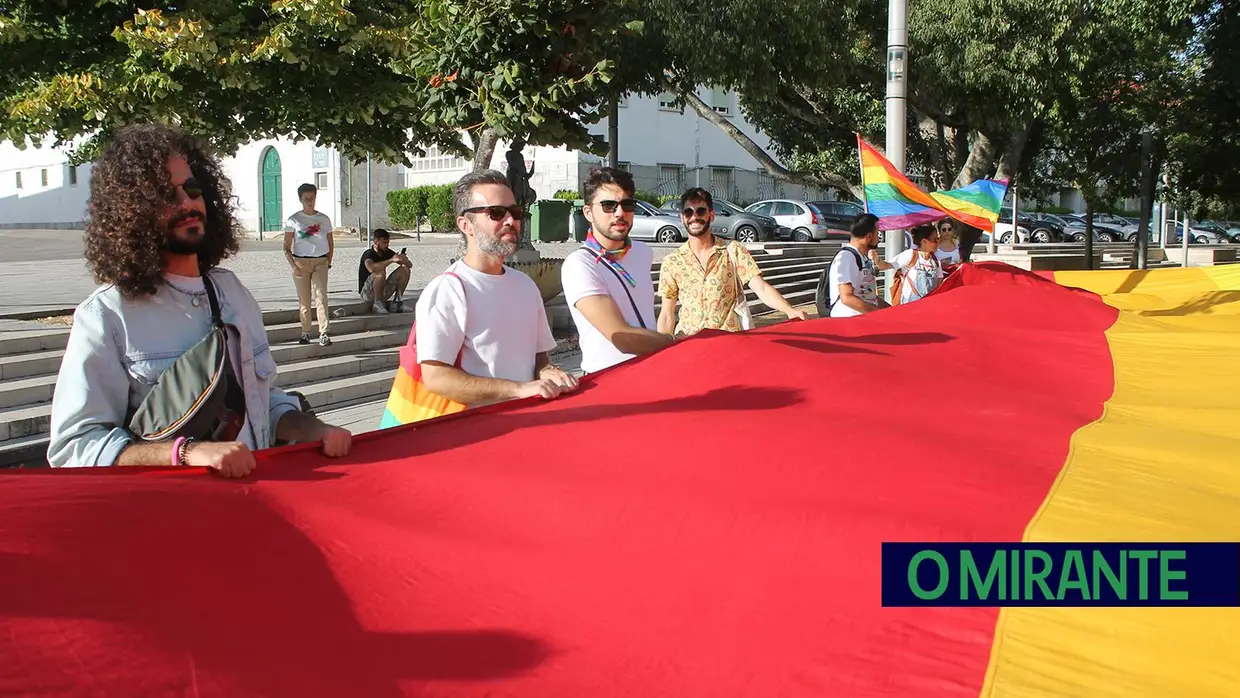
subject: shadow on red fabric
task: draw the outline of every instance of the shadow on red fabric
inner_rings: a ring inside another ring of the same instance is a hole
[[[326,460],[309,444],[261,452],[256,476],[234,483],[184,469],[112,469],[0,473],[0,694],[263,696],[357,695],[519,696],[976,696],[985,676],[997,612],[987,608],[898,609],[880,606],[882,541],[1017,541],[1056,478],[1075,430],[1098,417],[1113,387],[1105,333],[1117,312],[1096,300],[1018,271],[966,265],[960,277],[924,300],[856,318],[789,322],[740,334],[706,333],[584,379],[580,392],[551,401],[523,400],[357,437],[349,458]]]

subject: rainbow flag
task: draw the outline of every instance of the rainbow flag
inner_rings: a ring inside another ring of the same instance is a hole
[[[1008,186],[1005,180],[982,179],[957,189],[927,193],[902,174],[891,162],[858,135],[862,178],[868,211],[878,217],[880,230],[905,229],[942,218],[946,216],[988,232],[993,231]]]
[[[789,322],[741,333],[709,331],[586,378],[583,389],[560,398],[502,403],[407,428],[357,434],[347,458],[326,458],[313,443],[259,451],[254,475],[234,482],[197,468],[141,467],[0,471],[0,695],[391,696],[598,698],[647,695],[914,698],[1234,696],[1240,680],[1235,634],[1240,607],[884,607],[884,584],[883,543],[901,541],[1014,543],[1240,541],[1240,374],[1233,359],[1240,340],[1240,267],[1062,272],[1047,278],[1000,263],[965,264],[924,300],[851,319]],[[866,394],[876,375],[903,389],[893,409],[853,419],[826,439],[808,428],[787,437],[789,424],[840,423],[840,395]],[[710,419],[707,438],[689,438],[668,423],[685,417]],[[954,357],[949,371],[926,371],[930,355]]]

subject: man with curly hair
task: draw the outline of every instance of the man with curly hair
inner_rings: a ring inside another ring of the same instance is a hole
[[[93,169],[85,247],[87,261],[100,287],[78,306],[54,392],[47,459],[52,466],[177,465],[208,467],[227,477],[244,477],[256,466],[253,451],[272,446],[277,441],[320,442],[328,457],[345,456],[351,447],[351,434],[300,411],[299,401],[276,387],[276,370],[258,303],[235,275],[217,265],[240,248],[231,206],[231,186],[217,163],[189,136],[169,126],[144,125],[122,128]],[[165,371],[210,331],[212,322],[204,274],[218,297],[222,320],[228,327],[228,353],[240,388],[243,417],[228,433],[229,440],[194,442],[144,442],[126,428],[130,419]]]

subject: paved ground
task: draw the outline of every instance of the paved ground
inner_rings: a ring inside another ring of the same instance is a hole
[[[83,257],[82,233],[78,231],[60,231],[0,230],[0,301],[0,318],[21,313],[50,312],[73,308],[97,287]],[[296,295],[291,275],[279,241],[245,241],[239,254],[224,262],[223,266],[236,272],[266,310],[297,309]],[[424,235],[421,242],[414,239],[392,239],[396,249],[406,247],[413,266],[410,288],[422,288],[457,255],[456,237]],[[329,296],[333,304],[354,304],[358,298],[356,291],[358,262],[366,246],[364,241],[340,240],[337,244],[336,260],[329,277]],[[579,242],[536,244],[543,257],[563,257],[579,247]],[[674,246],[655,245],[655,261],[662,259]]]

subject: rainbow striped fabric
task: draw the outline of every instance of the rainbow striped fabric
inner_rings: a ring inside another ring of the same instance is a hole
[[[983,179],[953,190],[930,193],[924,191],[898,171],[896,167],[873,147],[858,135],[862,178],[868,211],[879,217],[879,230],[898,230],[937,220],[946,216],[988,232],[993,231],[1008,185],[1005,180]]]

